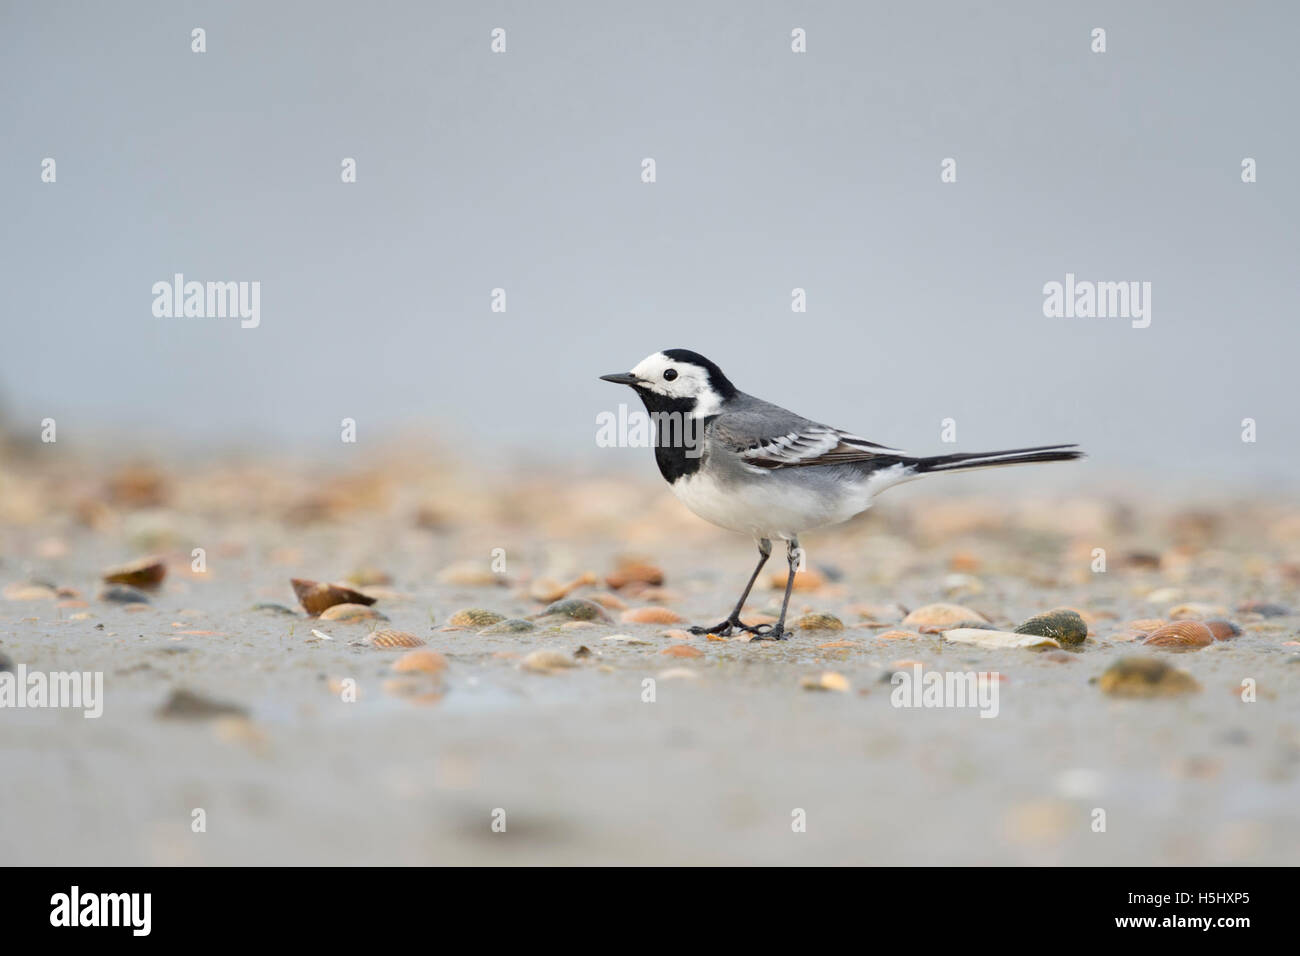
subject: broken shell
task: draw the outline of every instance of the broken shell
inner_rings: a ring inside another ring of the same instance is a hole
[[[1126,630],[1112,633],[1108,635],[1105,640],[1112,643],[1139,641],[1144,640],[1148,636],[1148,632],[1137,630]]]
[[[478,632],[480,636],[488,636],[504,634],[520,633],[535,630],[537,626],[530,621],[520,619],[505,619],[483,629]]]
[[[1227,608],[1223,606],[1203,603],[1184,603],[1170,608],[1166,615],[1172,620],[1194,620],[1203,621],[1209,619],[1216,619],[1225,618],[1229,612]]]
[[[945,641],[991,648],[1012,648],[1061,647],[1060,643],[1054,638],[1043,635],[991,630],[979,628],[959,628],[941,631]]]
[[[1125,630],[1131,630],[1151,633],[1169,623],[1163,619],[1141,619],[1128,622],[1124,627]]]
[[[674,644],[659,652],[664,655],[682,658],[694,658],[703,656],[703,652],[692,646],[687,644]]]
[[[592,601],[580,598],[570,598],[548,605],[536,618],[564,617],[574,620],[609,622],[610,618],[600,606]]]
[[[679,629],[671,629],[661,632],[663,636],[676,640],[691,640],[694,636],[690,632]]]
[[[625,623],[673,624],[683,622],[683,617],[669,609],[661,607],[641,607],[628,610],[622,613],[620,620]]]
[[[1086,623],[1078,613],[1068,609],[1058,608],[1043,614],[1035,615],[1014,629],[1015,633],[1036,635],[1053,638],[1063,645],[1076,645],[1086,640],[1088,628]]]
[[[302,607],[311,615],[320,615],[330,607],[343,604],[364,605],[371,605],[375,603],[375,599],[356,590],[342,586],[303,579],[291,579],[291,584]]]
[[[1241,635],[1242,631],[1240,627],[1231,621],[1223,620],[1210,620],[1205,623],[1217,641],[1223,641],[1232,639]]]
[[[161,584],[166,574],[166,566],[160,558],[146,557],[107,570],[103,575],[103,580],[108,583],[126,585],[143,588],[154,588]]]
[[[615,595],[606,593],[597,593],[590,595],[590,600],[609,610],[624,610],[628,607],[626,603]]]
[[[449,618],[448,625],[456,627],[461,627],[481,629],[494,625],[506,620],[505,616],[494,611],[477,608],[469,608],[458,611]]]
[[[603,640],[609,642],[621,643],[629,645],[651,645],[653,642],[631,635],[614,635],[603,638]]]
[[[392,670],[396,672],[417,672],[433,674],[443,672],[447,667],[447,661],[441,654],[427,650],[413,650],[398,658],[392,665]]]
[[[386,586],[394,583],[391,575],[379,569],[362,567],[347,576],[346,580],[349,584],[362,588],[370,586]]]
[[[419,647],[427,643],[421,638],[408,632],[389,629],[373,631],[363,639],[363,643],[372,646],[385,649]]]
[[[831,671],[824,671],[819,674],[802,676],[798,686],[807,690],[846,692],[850,691],[850,683],[842,674]]]
[[[901,630],[889,630],[876,635],[877,639],[886,640],[891,640],[907,638],[919,638],[920,635],[912,632]]]
[[[1145,698],[1168,696],[1199,691],[1202,687],[1191,675],[1154,657],[1129,657],[1118,660],[1107,669],[1098,680],[1099,687],[1105,693],[1116,697]]]
[[[810,613],[802,616],[793,623],[796,628],[807,630],[844,630],[844,624],[840,619],[829,613]]]
[[[660,672],[657,676],[661,679],[666,680],[680,679],[695,680],[699,680],[701,675],[699,671],[688,668],[681,667],[677,668],[670,668]]]
[[[651,586],[661,586],[664,581],[664,575],[661,569],[651,564],[635,561],[629,561],[622,564],[613,572],[606,577],[607,586],[615,590],[621,589],[631,583],[638,583]]]
[[[535,651],[525,656],[519,665],[522,669],[537,673],[549,674],[559,669],[565,669],[577,666],[573,658],[558,651],[545,649]]]
[[[961,605],[946,603],[933,603],[913,610],[901,622],[904,626],[943,625],[951,626],[961,622],[974,620],[979,621],[987,620],[984,615]]]
[[[1184,620],[1171,623],[1150,634],[1143,643],[1148,646],[1158,647],[1169,650],[1196,650],[1214,643],[1214,635],[1206,625],[1198,621]]]
[[[320,613],[319,619],[346,623],[377,620],[387,620],[386,616],[372,608],[362,604],[347,603],[330,606]]]

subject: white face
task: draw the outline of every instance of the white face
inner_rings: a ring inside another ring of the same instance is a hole
[[[641,381],[635,386],[670,398],[695,400],[696,404],[691,414],[696,417],[703,417],[717,413],[721,405],[721,397],[710,387],[707,370],[693,364],[673,360],[660,352],[652,354],[643,360],[630,371]]]

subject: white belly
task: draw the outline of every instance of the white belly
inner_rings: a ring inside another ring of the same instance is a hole
[[[788,540],[807,530],[845,521],[869,507],[870,497],[865,488],[854,489],[810,491],[793,482],[761,476],[756,481],[739,483],[722,483],[700,472],[680,479],[671,486],[675,496],[697,515],[718,526],[758,538]]]

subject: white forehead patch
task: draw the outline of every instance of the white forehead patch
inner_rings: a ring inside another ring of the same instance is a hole
[[[670,398],[695,399],[695,406],[690,413],[694,417],[704,417],[715,414],[721,409],[721,397],[710,387],[707,370],[691,363],[673,360],[660,351],[647,357],[631,370],[641,380],[637,386]],[[670,381],[664,378],[664,372],[671,368],[677,372],[676,377]]]

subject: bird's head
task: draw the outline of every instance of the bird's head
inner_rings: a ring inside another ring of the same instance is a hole
[[[602,380],[634,387],[650,411],[675,410],[687,413],[695,417],[705,417],[716,414],[724,401],[736,395],[737,391],[715,363],[695,352],[683,349],[669,349],[649,355],[628,372],[600,376]]]

